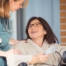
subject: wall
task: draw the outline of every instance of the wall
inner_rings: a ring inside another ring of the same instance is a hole
[[[23,26],[22,24],[23,28],[23,32],[22,30],[23,34],[23,38],[26,38],[25,31],[26,24],[30,17],[31,18],[33,16],[38,16],[39,17],[40,16],[44,18],[49,24],[57,37],[59,40],[60,43],[60,0],[29,0],[28,6],[24,9],[23,16],[24,20],[23,18]]]
[[[29,0],[28,6],[25,8],[18,11],[19,12],[19,15],[18,14],[16,15],[16,12],[12,15],[12,19],[13,21],[12,22],[13,22],[13,28],[15,29],[13,30],[13,35],[11,36],[16,39],[22,40],[23,39],[26,38],[26,34],[25,34],[25,27],[26,27],[27,22],[31,16],[32,17],[32,16],[40,16],[43,17],[45,20],[47,20],[47,22],[48,22],[55,34],[59,40],[60,43],[60,0]],[[17,20],[17,23],[16,23]],[[17,16],[17,17],[16,17]]]
[[[66,45],[66,0],[60,0],[60,31],[61,29],[60,34],[61,34],[60,37],[61,35],[60,41],[61,39],[61,44]]]
[[[16,12],[12,12],[14,13],[10,12],[10,15],[9,24],[11,28],[12,29],[14,30],[10,33],[13,33],[9,36],[11,36],[11,38],[17,39],[17,23],[16,16]]]

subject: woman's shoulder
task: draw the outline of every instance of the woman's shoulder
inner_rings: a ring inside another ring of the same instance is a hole
[[[27,45],[27,43],[22,41],[23,42],[20,42],[13,47],[25,47],[23,46]]]
[[[51,46],[55,46],[57,50],[58,50],[62,48],[66,48],[66,46],[62,46],[62,45],[57,43],[54,43],[50,44],[47,45]]]
[[[66,46],[62,46],[62,45],[57,43],[53,43],[52,45],[51,43],[51,46],[54,45],[58,48],[64,47]]]

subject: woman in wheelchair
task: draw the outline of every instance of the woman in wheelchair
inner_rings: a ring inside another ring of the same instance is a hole
[[[21,43],[14,46],[15,48],[21,51],[23,55],[33,55],[34,56],[37,55],[37,56],[36,59],[35,61],[35,58],[32,62],[28,62],[26,61],[27,66],[29,65],[30,66],[58,66],[62,64],[65,64],[66,62],[66,47],[65,46],[61,46],[61,45],[57,43],[58,41],[57,37],[56,37],[51,28],[45,19],[44,19],[40,17],[34,17],[30,18],[27,24],[26,29],[26,33],[27,37],[26,42],[21,42]],[[43,53],[50,47],[52,46],[56,46],[56,51],[52,53],[50,53],[49,58],[48,56],[45,62],[44,60],[44,56],[42,55],[46,55]],[[40,55],[39,55],[36,54],[41,53]],[[40,59],[37,58],[38,56],[39,58]],[[15,65],[17,63],[16,61]],[[21,62],[19,64],[21,65],[23,64],[20,64]],[[19,60],[17,61],[19,62]]]

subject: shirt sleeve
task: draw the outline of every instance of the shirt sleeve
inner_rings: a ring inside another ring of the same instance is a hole
[[[57,49],[57,50],[61,55],[62,56],[64,51],[66,51],[66,46],[62,46],[58,44],[56,45]]]
[[[9,55],[6,59],[7,59],[7,65],[10,66],[18,66],[20,63],[25,62],[26,62],[26,63],[31,61],[33,56],[34,55],[23,55],[11,54],[13,55]]]

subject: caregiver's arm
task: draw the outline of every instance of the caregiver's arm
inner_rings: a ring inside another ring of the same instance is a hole
[[[19,50],[15,49],[11,48],[13,49],[7,50],[9,51],[4,51],[0,50],[0,56],[2,57],[6,57],[10,54],[17,53],[17,54],[21,54],[21,52]]]
[[[0,51],[0,56],[5,57],[5,52],[1,50]]]
[[[13,45],[18,44],[20,43],[18,42],[25,42],[25,40],[21,40],[21,41],[11,38],[10,37],[9,44]]]

